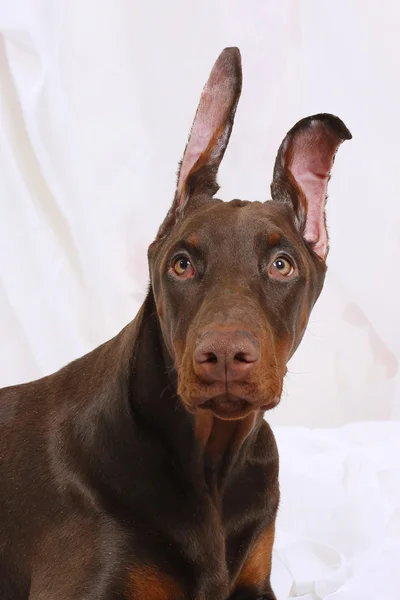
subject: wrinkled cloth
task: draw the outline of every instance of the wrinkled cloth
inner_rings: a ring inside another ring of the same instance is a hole
[[[400,425],[396,423],[382,423],[370,422],[350,425],[335,429],[276,428],[275,433],[280,453],[281,487],[282,498],[278,516],[276,541],[273,559],[273,586],[279,600],[296,597],[308,600],[400,600],[400,590],[398,582],[400,563]]]
[[[399,324],[400,203],[398,199],[398,166],[400,162],[400,88],[397,75],[400,65],[399,2],[385,2],[384,9],[369,0],[318,2],[314,0],[273,0],[248,3],[226,0],[132,2],[127,0],[7,0],[0,4],[0,386],[25,381],[50,373],[113,336],[133,318],[145,294],[148,277],[146,251],[172,202],[178,166],[203,85],[216,58],[224,46],[239,45],[243,58],[243,90],[231,139],[219,173],[221,199],[268,200],[275,154],[286,132],[301,118],[321,111],[339,114],[354,136],[337,153],[329,189],[327,216],[331,245],[326,286],[313,312],[302,343],[291,362],[282,403],[270,418],[277,425],[333,426],[356,420],[388,420],[400,417]]]

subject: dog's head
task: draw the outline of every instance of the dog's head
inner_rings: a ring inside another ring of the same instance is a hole
[[[302,338],[313,306],[321,291],[326,271],[325,261],[328,251],[328,240],[325,219],[326,190],[335,154],[340,143],[352,137],[341,120],[331,115],[323,114],[303,119],[290,130],[278,151],[271,188],[272,200],[265,202],[232,201],[224,202],[213,198],[218,189],[216,174],[228,143],[241,90],[241,59],[238,49],[228,47],[217,59],[203,92],[180,168],[174,202],[149,251],[151,282],[165,344],[174,362],[178,378],[178,393],[189,411],[209,410],[222,419],[243,419],[250,411],[270,409],[279,402],[286,365]]]

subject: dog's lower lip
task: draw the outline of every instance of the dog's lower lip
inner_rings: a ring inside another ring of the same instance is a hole
[[[211,408],[216,405],[217,405],[228,410],[233,409],[231,410],[236,410],[241,407],[243,407],[247,404],[250,404],[246,400],[234,397],[228,395],[224,396],[218,396],[210,399],[199,405],[199,408],[207,408],[205,409]]]
[[[203,410],[210,410],[217,416],[228,418],[237,418],[250,412],[253,408],[251,403],[245,399],[227,394],[222,394],[206,400],[198,405],[198,409]]]
[[[240,397],[229,394],[221,394],[216,396],[207,398],[193,405],[192,403],[188,406],[194,414],[198,410],[209,410],[218,416],[221,415],[226,415],[226,417],[237,415],[244,415],[253,410],[267,411],[276,407],[280,400],[279,396],[275,397],[269,401],[261,405]]]

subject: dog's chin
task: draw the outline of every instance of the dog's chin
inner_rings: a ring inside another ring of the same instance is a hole
[[[209,411],[216,417],[222,420],[238,420],[243,419],[248,416],[251,412],[258,411],[264,411],[274,407],[278,404],[280,398],[275,398],[272,400],[263,404],[252,402],[244,398],[227,393],[225,393],[207,399],[197,404],[195,411]]]
[[[245,418],[254,408],[250,402],[242,398],[227,393],[216,396],[205,401],[197,405],[197,409],[201,411],[210,411],[215,416],[223,420],[236,420]]]

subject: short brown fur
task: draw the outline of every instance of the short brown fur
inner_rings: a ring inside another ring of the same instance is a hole
[[[213,197],[218,189],[216,175],[228,142],[241,89],[241,61],[238,49],[227,47],[216,61],[202,96],[180,169],[174,201],[148,252],[150,283],[147,295],[135,319],[114,338],[48,377],[0,390],[0,600],[225,600],[276,600],[270,583],[272,545],[279,500],[279,461],[275,438],[263,415],[279,403],[288,361],[300,342],[324,282],[327,241],[322,214],[306,210],[312,201],[323,211],[324,197],[307,196],[308,184],[321,167],[326,181],[337,146],[351,135],[336,116],[321,114],[302,120],[289,131],[278,152],[271,189],[273,200],[266,202],[235,200],[226,203]],[[305,239],[303,234],[322,231],[321,239]],[[302,182],[300,188],[289,168],[293,163]]]
[[[179,584],[171,577],[162,572],[157,568],[149,566],[135,566],[129,574],[129,583],[127,591],[127,600],[135,600],[139,599],[154,600],[184,600],[187,596]]]
[[[264,586],[266,581],[268,581],[271,573],[272,557],[272,552],[275,535],[275,523],[271,524],[265,530],[254,543],[237,578],[236,588],[246,587],[259,589]]]

